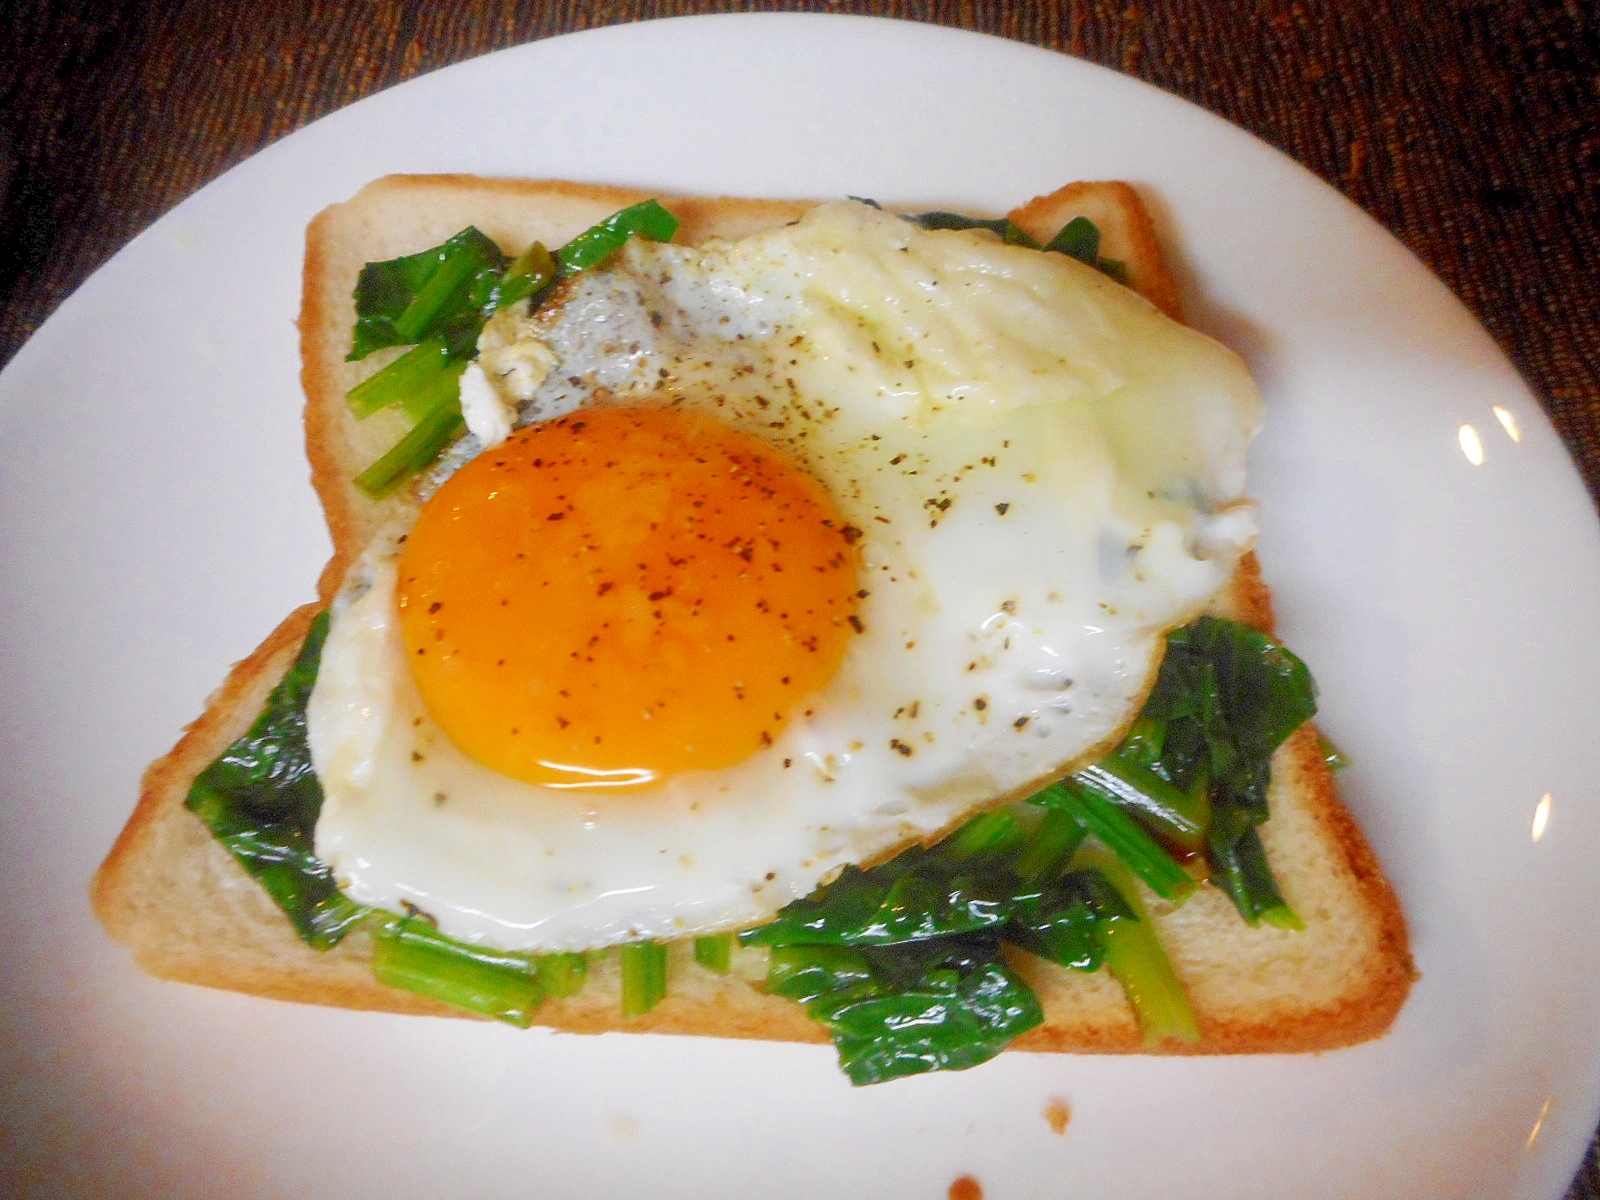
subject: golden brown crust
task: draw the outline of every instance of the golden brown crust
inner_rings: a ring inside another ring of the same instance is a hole
[[[304,432],[311,482],[321,504],[334,549],[318,580],[317,591],[324,603],[331,601],[348,566],[354,518],[351,508],[357,502],[347,481],[339,475],[338,466],[342,429],[335,410],[316,401],[339,387],[333,367],[337,350],[330,344],[337,319],[331,294],[334,285],[323,248],[328,243],[338,206],[320,212],[308,226],[306,255],[303,263],[301,312],[298,321],[302,358],[301,383],[308,400],[304,410]]]
[[[1405,920],[1395,891],[1383,873],[1375,853],[1337,794],[1333,775],[1316,728],[1308,724],[1291,737],[1275,758],[1275,769],[1283,781],[1296,780],[1326,841],[1338,847],[1340,860],[1336,868],[1352,880],[1372,923],[1376,950],[1360,987],[1348,989],[1337,1004],[1315,1018],[1307,1015],[1296,1050],[1322,1050],[1366,1040],[1384,1032],[1398,1013],[1418,975],[1411,956]]]
[[[147,771],[138,806],[91,886],[95,910],[112,935],[133,946],[142,966],[159,976],[288,1000],[407,1013],[462,1014],[378,983],[370,971],[371,943],[359,932],[326,954],[305,948],[262,892],[183,805],[193,777],[249,725],[302,642],[313,613],[331,598],[353,556],[403,497],[374,503],[350,484],[390,433],[368,431],[349,418],[343,393],[378,364],[343,362],[354,311],[348,296],[360,263],[431,245],[472,222],[514,254],[535,238],[557,245],[618,208],[646,198],[646,192],[571,183],[448,176],[393,176],[319,215],[308,230],[301,327],[308,458],[335,549],[318,585],[319,602],[293,612],[229,677],[172,751]],[[1019,953],[1015,963],[1046,1003],[1047,1022],[1015,1043],[1021,1048],[1053,1051],[1219,1053],[1329,1049],[1378,1035],[1391,1023],[1414,977],[1400,909],[1369,848],[1335,794],[1313,730],[1307,727],[1275,758],[1274,819],[1264,830],[1270,854],[1295,862],[1283,883],[1308,928],[1304,934],[1248,929],[1216,889],[1204,888],[1180,910],[1145,897],[1199,1015],[1201,1044],[1145,1046],[1120,988],[1106,973],[1072,973]],[[623,1021],[616,955],[595,955],[589,984],[575,997],[545,1003],[538,1023],[573,1032],[627,1030],[817,1042],[828,1037],[796,1004],[763,994],[763,952],[736,949],[733,974],[723,978],[696,966],[686,943],[671,947],[670,995],[648,1015]],[[1102,227],[1102,253],[1126,262],[1131,283],[1170,315],[1178,316],[1178,296],[1137,193],[1123,183],[1072,184],[1013,211],[1017,223],[1042,240],[1081,212]],[[808,202],[658,197],[680,218],[682,241],[739,236],[800,217]],[[1270,596],[1251,553],[1212,611],[1266,629],[1272,628]],[[1240,984],[1251,974],[1267,978],[1262,986]]]
[[[1127,284],[1175,320],[1183,320],[1176,281],[1167,268],[1148,211],[1131,185],[1120,181],[1086,181],[1069,184],[1049,194],[1037,197],[1009,213],[1013,222],[1038,241],[1044,244],[1076,216],[1087,216],[1100,228],[1100,256],[1122,262],[1127,270]]]

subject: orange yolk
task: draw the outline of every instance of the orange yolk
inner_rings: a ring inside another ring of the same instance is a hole
[[[599,407],[521,430],[458,470],[429,501],[405,544],[399,568],[398,610],[408,659],[428,710],[461,750],[494,771],[528,782],[561,786],[642,784],[681,771],[726,767],[772,744],[802,701],[835,675],[858,620],[854,537],[823,488],[769,443],[706,417],[670,407]]]

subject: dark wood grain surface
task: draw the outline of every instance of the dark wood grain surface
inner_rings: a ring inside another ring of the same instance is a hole
[[[6,362],[52,310],[117,249],[173,205],[233,165],[318,116],[420,73],[503,46],[600,25],[690,13],[765,10],[870,13],[967,28],[1060,50],[1124,71],[1190,99],[1259,135],[1326,179],[1394,232],[1466,302],[1521,370],[1569,446],[1592,495],[1600,499],[1600,9],[1589,0],[1396,0],[1386,5],[1260,0],[1079,0],[1009,4],[951,0],[737,4],[703,0],[631,0],[592,3],[522,0],[264,0],[244,6],[208,0],[0,0],[0,363]],[[1600,1200],[1600,1170],[1593,1145],[1568,1199]]]

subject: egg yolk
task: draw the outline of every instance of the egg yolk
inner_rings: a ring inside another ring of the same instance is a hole
[[[399,566],[398,607],[406,655],[429,712],[461,750],[496,772],[532,783],[567,787],[641,785],[681,771],[728,767],[772,744],[806,697],[833,677],[858,626],[855,531],[842,520],[823,486],[764,440],[678,407],[599,407],[520,430],[455,473],[429,501],[405,543]]]

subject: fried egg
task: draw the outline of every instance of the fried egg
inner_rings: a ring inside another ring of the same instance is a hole
[[[381,533],[355,564],[337,601],[308,718],[312,756],[326,795],[314,845],[350,896],[367,904],[424,909],[448,935],[510,949],[571,950],[748,928],[851,864],[873,863],[1104,754],[1133,718],[1154,676],[1166,631],[1196,615],[1232,575],[1256,528],[1243,493],[1246,449],[1259,421],[1257,390],[1237,357],[1082,263],[963,231],[928,231],[859,203],[837,203],[741,241],[692,247],[633,242],[604,267],[572,277],[538,312],[509,314],[491,335],[547,368],[512,395],[519,429],[497,445],[470,435],[445,462],[430,498]]]

